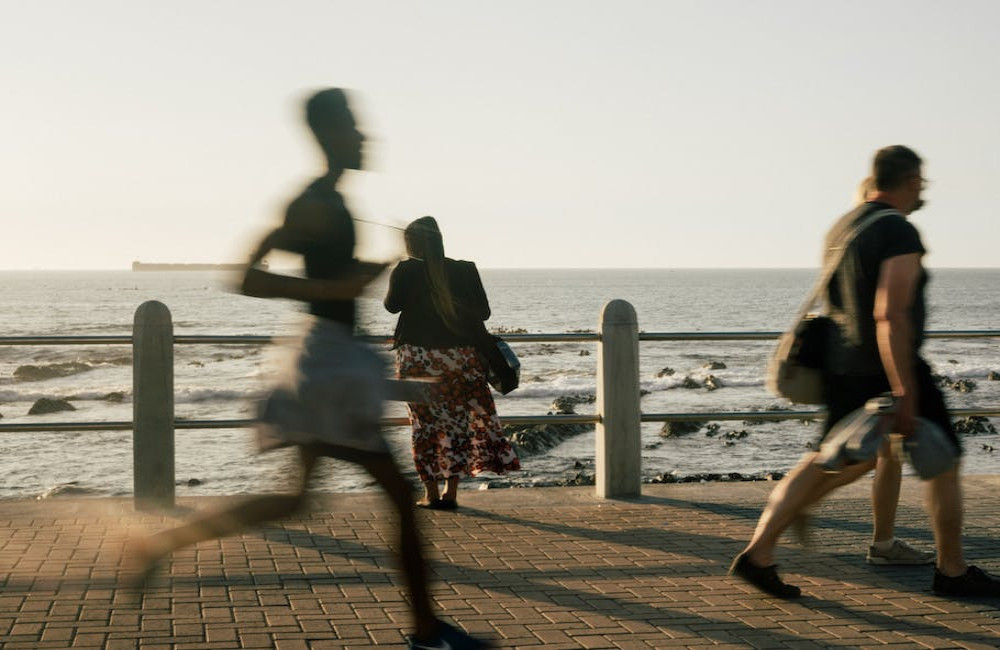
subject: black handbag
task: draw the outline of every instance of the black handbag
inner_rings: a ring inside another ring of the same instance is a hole
[[[482,332],[478,338],[476,346],[476,350],[484,369],[488,383],[501,394],[507,394],[519,387],[520,369],[521,364],[515,353],[505,341],[499,337],[488,332],[483,324]]]

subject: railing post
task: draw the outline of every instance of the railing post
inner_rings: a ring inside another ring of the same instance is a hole
[[[175,501],[174,400],[174,372],[172,320],[169,309],[160,301],[146,301],[135,312],[133,334],[133,461],[134,505],[137,510],[156,508],[173,508]]]
[[[601,419],[596,426],[596,493],[599,498],[626,497],[639,496],[641,491],[641,458],[638,329],[636,313],[631,304],[623,300],[613,300],[606,304],[602,312],[597,372],[597,412]]]

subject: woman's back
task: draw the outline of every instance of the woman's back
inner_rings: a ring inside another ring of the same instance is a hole
[[[481,327],[481,323],[490,316],[489,304],[475,264],[468,261],[444,258],[444,270],[447,278],[449,296],[454,306],[458,322],[449,325],[439,312],[435,304],[428,272],[423,261],[411,258],[400,262],[391,274],[385,306],[392,313],[400,313],[395,334],[395,345],[408,344],[432,348],[442,348],[472,345]]]

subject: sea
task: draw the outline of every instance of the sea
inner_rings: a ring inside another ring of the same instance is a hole
[[[481,274],[493,310],[489,328],[540,333],[596,331],[603,306],[611,299],[628,300],[636,308],[640,330],[647,332],[776,331],[786,329],[817,274],[809,269],[544,269],[482,269]],[[238,276],[226,272],[0,271],[0,303],[4,316],[3,336],[129,335],[136,308],[146,300],[158,300],[169,306],[176,334],[298,335],[308,320],[298,305],[287,301],[254,299],[237,294]],[[130,346],[0,346],[0,423],[131,420],[132,371]],[[642,342],[639,347],[643,412],[749,411],[791,406],[766,392],[762,375],[772,342]],[[52,498],[60,496],[124,496],[132,493],[131,431],[0,432],[0,498]],[[788,470],[816,439],[819,424],[794,421],[763,424],[734,421],[679,437],[663,437],[659,422],[642,425],[644,481],[712,474],[764,475]],[[252,418],[257,403],[291,353],[288,344],[266,345],[178,345],[175,349],[175,405],[177,417],[204,419]],[[223,495],[267,492],[285,487],[292,475],[293,460],[288,450],[257,454],[252,429],[176,431],[177,495]],[[505,396],[495,395],[500,417],[550,413],[554,398],[595,394],[596,343],[513,343],[522,363],[522,387]],[[997,329],[1000,312],[1000,269],[932,269],[929,287],[929,330]],[[928,340],[923,351],[938,373],[975,384],[970,393],[945,389],[951,407],[995,407],[1000,401],[1000,381],[990,380],[990,372],[1000,372],[1000,348],[995,338]],[[543,453],[523,456],[522,470],[502,476],[484,475],[462,482],[465,489],[530,487],[585,480],[594,474],[593,430],[575,435]],[[965,438],[964,472],[1000,475],[1000,435],[986,433]],[[370,477],[349,464],[329,460],[313,486],[321,492],[375,490]],[[359,301],[359,327],[364,333],[389,335],[395,318],[383,310],[384,280]],[[386,430],[402,469],[415,481],[407,427]],[[39,398],[67,398],[76,410],[46,415],[27,415]],[[682,387],[688,377],[701,384],[710,373],[721,381],[720,389]],[[386,415],[406,416],[403,404],[388,403]],[[591,403],[578,404],[579,413],[594,412]]]

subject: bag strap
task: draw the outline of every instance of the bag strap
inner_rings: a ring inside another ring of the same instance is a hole
[[[840,245],[829,249],[834,253],[825,264],[811,291],[800,309],[794,322],[793,327],[805,318],[809,311],[819,299],[829,283],[841,262],[849,246],[860,233],[880,219],[887,216],[900,213],[895,209],[880,209],[868,215],[852,228],[842,240]]]

